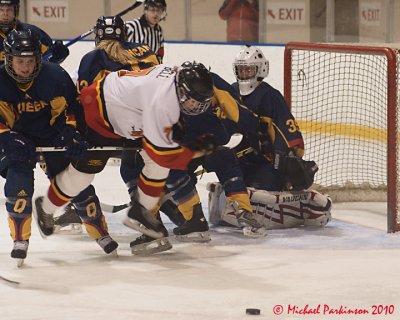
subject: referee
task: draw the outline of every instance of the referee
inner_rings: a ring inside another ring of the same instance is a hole
[[[144,0],[144,13],[140,18],[125,22],[127,29],[127,41],[148,45],[156,55],[161,64],[164,56],[164,38],[162,28],[158,23],[166,18],[166,0]]]

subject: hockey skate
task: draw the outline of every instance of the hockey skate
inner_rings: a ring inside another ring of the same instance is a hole
[[[52,235],[54,231],[54,219],[52,214],[48,214],[44,211],[42,207],[43,197],[38,197],[35,201],[35,205],[34,207],[33,214],[37,222],[39,229],[40,235],[41,233],[42,238],[46,238],[48,236]]]
[[[147,236],[143,234],[130,243],[131,250],[132,254],[145,256],[170,250],[172,248],[172,244],[169,242],[168,237],[161,238],[157,239]]]
[[[133,200],[132,206],[128,212],[127,216],[123,222],[126,226],[138,231],[148,236],[156,239],[163,238],[168,236],[168,232],[162,222],[156,216],[139,204],[137,200]]]
[[[118,243],[112,239],[109,235],[106,235],[98,239],[96,239],[96,241],[106,254],[112,254],[110,255],[115,256],[119,255],[117,253]]]
[[[82,233],[82,223],[81,218],[77,215],[75,211],[75,207],[70,203],[64,208],[64,213],[59,216],[54,218],[54,234],[78,234]]]
[[[185,222],[186,221],[176,205],[169,199],[162,203],[161,208],[160,206],[160,211],[164,213],[174,224],[178,226],[182,226]]]
[[[18,241],[14,241],[14,246],[12,251],[11,252],[11,257],[17,260],[17,266],[20,267],[22,266],[27,255],[28,245],[29,247],[29,241],[27,240],[16,240]]]
[[[181,226],[174,228],[173,232],[177,240],[184,242],[207,242],[211,240],[209,232],[208,233],[209,228],[208,224],[204,216],[200,202],[193,207],[193,215],[191,219],[187,221]]]

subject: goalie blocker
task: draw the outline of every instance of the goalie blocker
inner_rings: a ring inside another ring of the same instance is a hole
[[[255,216],[258,222],[266,229],[277,229],[297,227],[302,225],[307,226],[324,227],[331,219],[331,211],[332,203],[329,197],[313,190],[308,190],[292,192],[287,191],[281,192],[274,192],[262,190],[258,190],[253,188],[248,188],[248,191]],[[222,185],[217,182],[207,183],[207,189],[209,192],[209,222],[215,225],[226,223],[230,225],[239,227],[236,217],[231,207],[227,202],[223,190]]]

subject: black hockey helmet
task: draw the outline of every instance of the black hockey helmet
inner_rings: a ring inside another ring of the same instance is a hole
[[[102,16],[97,19],[96,25],[94,29],[95,37],[95,44],[97,45],[100,41],[105,40],[116,40],[122,42],[126,41],[126,28],[124,22],[120,16]]]
[[[0,20],[0,28],[5,30],[8,29],[12,28],[18,17],[20,5],[20,0],[0,0],[0,6],[12,6],[14,9],[14,19],[10,21],[6,22],[1,22]]]
[[[18,31],[14,29],[8,33],[7,38],[4,42],[5,60],[5,68],[8,74],[19,83],[27,83],[31,81],[39,74],[42,62],[41,43],[39,39],[29,30],[24,30]],[[35,57],[35,67],[33,71],[30,75],[26,76],[17,75],[13,67],[13,61],[14,57]]]
[[[213,80],[210,72],[203,64],[199,63],[186,61],[182,65],[177,71],[176,82],[177,93],[182,112],[191,115],[199,114],[206,111],[210,105],[214,94],[213,84]],[[185,106],[185,102],[191,99],[195,100],[198,104],[190,106]]]
[[[151,7],[155,7],[164,10],[162,11],[166,11],[167,5],[165,0],[145,0],[144,3],[144,9],[147,10]]]

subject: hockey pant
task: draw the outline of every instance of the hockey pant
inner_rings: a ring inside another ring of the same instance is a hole
[[[258,222],[267,229],[276,229],[296,227],[301,225],[308,226],[315,226],[324,227],[331,219],[331,211],[332,203],[329,197],[313,190],[294,192],[277,192],[253,189],[248,187],[248,191],[253,211]],[[214,182],[207,185],[209,192],[209,210],[210,222],[214,224],[219,224],[223,221],[231,225],[238,226],[236,218],[231,208],[228,204],[221,184]]]

